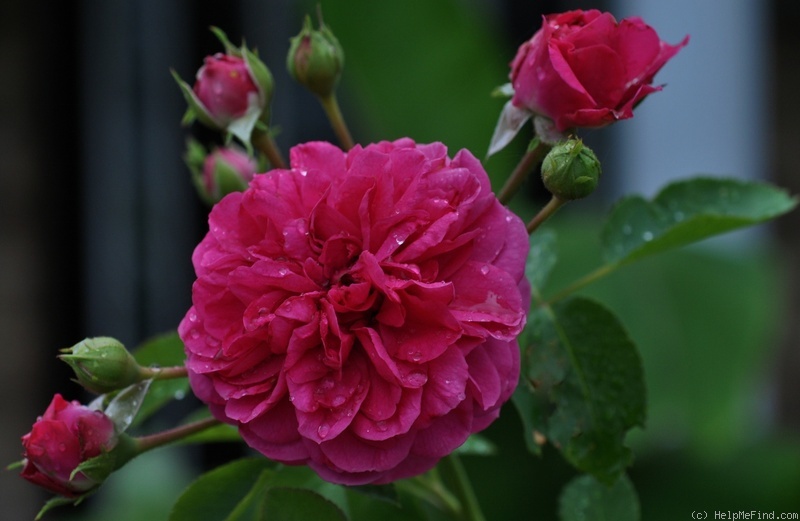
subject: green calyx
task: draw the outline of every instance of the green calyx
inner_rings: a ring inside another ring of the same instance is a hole
[[[562,200],[571,200],[583,198],[589,195],[596,189],[601,173],[601,165],[593,151],[587,147],[578,139],[569,139],[569,140],[556,144],[544,159],[542,166],[542,179],[547,189],[555,196]]]
[[[301,32],[290,40],[290,48],[287,58],[287,69],[295,80],[317,96],[325,98],[333,94],[336,85],[341,75],[344,63],[344,52],[336,37],[322,21],[318,30],[313,29],[311,19],[307,15]]]
[[[141,377],[141,368],[122,343],[112,337],[97,337],[86,339],[69,348],[63,350],[59,358],[71,366],[75,373],[76,379],[82,386],[91,391],[100,394],[120,389],[139,381]]]

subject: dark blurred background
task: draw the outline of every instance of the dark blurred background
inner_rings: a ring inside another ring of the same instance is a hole
[[[334,137],[313,97],[291,83],[284,66],[288,41],[316,3],[305,1],[82,1],[41,3],[6,0],[0,6],[0,403],[0,465],[21,458],[20,439],[57,391],[69,399],[87,399],[55,354],[87,336],[112,335],[132,347],[152,335],[174,328],[190,304],[191,251],[205,232],[207,210],[198,202],[181,156],[189,133],[210,140],[209,132],[179,127],[185,104],[169,73],[171,67],[190,83],[204,56],[222,49],[207,27],[220,26],[236,44],[244,37],[270,67],[277,82],[272,116],[284,153],[296,142]],[[507,81],[508,65],[517,47],[539,27],[541,14],[581,7],[607,9],[619,18],[639,14],[672,44],[691,33],[691,42],[655,79],[670,85],[643,104],[632,121],[584,136],[603,161],[605,176],[599,194],[563,210],[551,224],[559,230],[562,263],[554,277],[554,287],[598,265],[597,219],[618,195],[635,191],[650,196],[671,178],[703,173],[767,179],[800,193],[796,160],[800,115],[796,86],[800,84],[800,4],[791,0],[641,1],[408,0],[392,2],[322,0],[323,14],[345,48],[347,60],[340,88],[341,103],[358,142],[411,137],[421,142],[442,141],[453,151],[466,147],[482,158],[503,101],[488,97],[493,88]],[[638,457],[630,473],[642,500],[643,520],[689,519],[691,510],[800,511],[800,339],[799,214],[795,212],[774,225],[647,261],[590,288],[619,314],[643,352],[649,387],[649,429],[630,436]],[[527,519],[523,512],[540,509],[539,519],[555,519],[557,493],[573,472],[553,453],[522,458],[522,430],[510,406],[487,434],[501,447],[497,457],[467,459],[489,520]],[[170,503],[211,455],[165,450],[135,461],[82,506],[49,513],[48,519],[165,520]],[[15,470],[0,472],[0,520],[30,520],[48,496],[17,477]],[[522,152],[525,139],[484,163],[497,187]],[[534,179],[514,207],[530,215],[545,196]]]

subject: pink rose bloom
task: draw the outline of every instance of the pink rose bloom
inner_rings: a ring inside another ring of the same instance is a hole
[[[207,155],[203,163],[203,183],[207,194],[211,200],[217,201],[223,196],[230,192],[244,190],[258,169],[258,163],[242,149],[235,147],[224,147],[215,149],[212,153]]]
[[[204,61],[204,65],[198,70],[193,90],[195,94],[211,117],[215,119],[221,126],[226,127],[232,121],[244,116],[250,106],[259,103],[259,90],[248,69],[245,60],[239,57],[219,53],[212,56],[207,56]]]
[[[236,425],[249,446],[284,464],[307,464],[327,480],[345,484],[384,483],[424,472],[494,420],[516,386],[519,370],[518,334],[522,331],[531,296],[523,269],[529,245],[524,223],[495,199],[482,164],[464,149],[451,160],[443,144],[418,145],[408,139],[354,148],[346,153],[325,142],[300,145],[291,150],[291,170],[275,170],[255,177],[246,191],[228,195],[210,212],[210,231],[194,251],[193,261],[198,278],[193,287],[193,305],[178,328],[186,347],[189,377],[194,392],[220,420]]]
[[[659,91],[662,87],[651,85],[654,75],[689,41],[687,36],[680,44],[673,46],[661,41],[655,30],[636,17],[625,19],[618,23],[611,14],[593,10],[588,11],[576,10],[544,17],[542,27],[531,39],[520,47],[511,65],[510,79],[515,92],[512,102],[515,106],[553,119],[559,132],[576,127],[600,127],[615,121],[632,117],[634,106],[652,92]]]
[[[54,493],[69,497],[74,497],[90,490],[99,484],[82,473],[78,473],[74,478],[70,479],[70,474],[81,463],[113,448],[117,442],[117,438],[112,421],[101,412],[82,405],[78,401],[67,402],[60,394],[56,394],[43,416],[39,418],[33,426],[31,432],[22,437],[25,461],[21,477]]]

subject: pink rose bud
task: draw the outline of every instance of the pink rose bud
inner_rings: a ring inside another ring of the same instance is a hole
[[[207,126],[237,137],[242,143],[249,143],[254,128],[258,123],[266,127],[269,121],[269,105],[272,97],[273,85],[273,78],[268,68],[258,57],[256,52],[243,47],[236,48],[228,40],[225,34],[217,28],[211,28],[226,49],[226,54],[219,53],[205,58],[204,65],[197,71],[195,85],[191,88],[173,70],[173,76],[181,89],[189,107],[183,122],[187,124],[197,119]]]
[[[523,273],[530,242],[522,220],[496,200],[482,164],[465,149],[450,158],[442,143],[422,144],[405,139],[343,150],[324,142],[305,143],[291,149],[291,167],[256,175],[244,192],[229,194],[209,212],[210,230],[192,255],[197,277],[192,289],[193,304],[178,328],[187,353],[186,366],[194,393],[207,404],[216,418],[236,426],[245,441],[269,458],[289,465],[307,464],[327,481],[345,484],[385,483],[423,473],[495,420],[518,384],[520,356],[517,338],[523,328],[530,303],[530,287]]]
[[[117,444],[117,437],[112,420],[99,411],[90,409],[76,401],[68,402],[57,393],[42,417],[38,418],[31,431],[21,438],[24,449],[24,466],[21,476],[31,482],[57,494],[69,497],[76,497],[98,486],[100,482],[80,472],[71,477],[74,470],[82,463],[112,449]]]
[[[634,107],[649,94],[661,90],[660,86],[652,86],[654,76],[688,41],[688,36],[677,45],[670,45],[660,40],[655,30],[637,17],[627,18],[618,23],[611,14],[593,10],[587,11],[575,10],[544,17],[542,27],[531,39],[520,47],[511,65],[510,77],[514,92],[512,102],[514,106],[552,119],[559,131],[580,127],[601,127],[615,121],[632,117]]]
[[[258,105],[259,94],[257,85],[249,73],[245,60],[239,57],[219,53],[205,58],[204,66],[199,69],[193,89],[196,95],[210,115],[225,126],[231,122],[243,116],[251,105]]]
[[[216,148],[212,153],[207,155],[203,163],[202,173],[204,189],[209,200],[216,202],[229,193],[237,191],[243,191],[251,180],[258,169],[258,163],[244,151],[235,147]]]

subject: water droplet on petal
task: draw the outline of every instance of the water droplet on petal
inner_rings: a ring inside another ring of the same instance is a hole
[[[330,430],[330,426],[325,423],[323,423],[319,425],[318,430],[318,434],[320,438],[324,439],[329,434]]]
[[[412,351],[414,352],[409,352],[408,355],[409,359],[414,362],[419,362],[422,358],[422,353],[419,351]]]
[[[466,396],[465,393],[462,392],[457,395],[458,400],[461,401],[465,400]]]
[[[480,268],[480,272],[484,275],[486,275],[489,273],[490,269],[488,265],[485,265]]]
[[[383,420],[379,420],[381,421],[377,421],[375,425],[380,432],[385,432],[388,428],[387,422]]]
[[[335,407],[339,407],[345,403],[347,398],[343,395],[338,395],[334,397],[332,401],[332,405]]]
[[[410,386],[415,387],[419,387],[423,385],[427,382],[427,375],[424,373],[415,371],[408,374],[405,378],[405,382]]]

